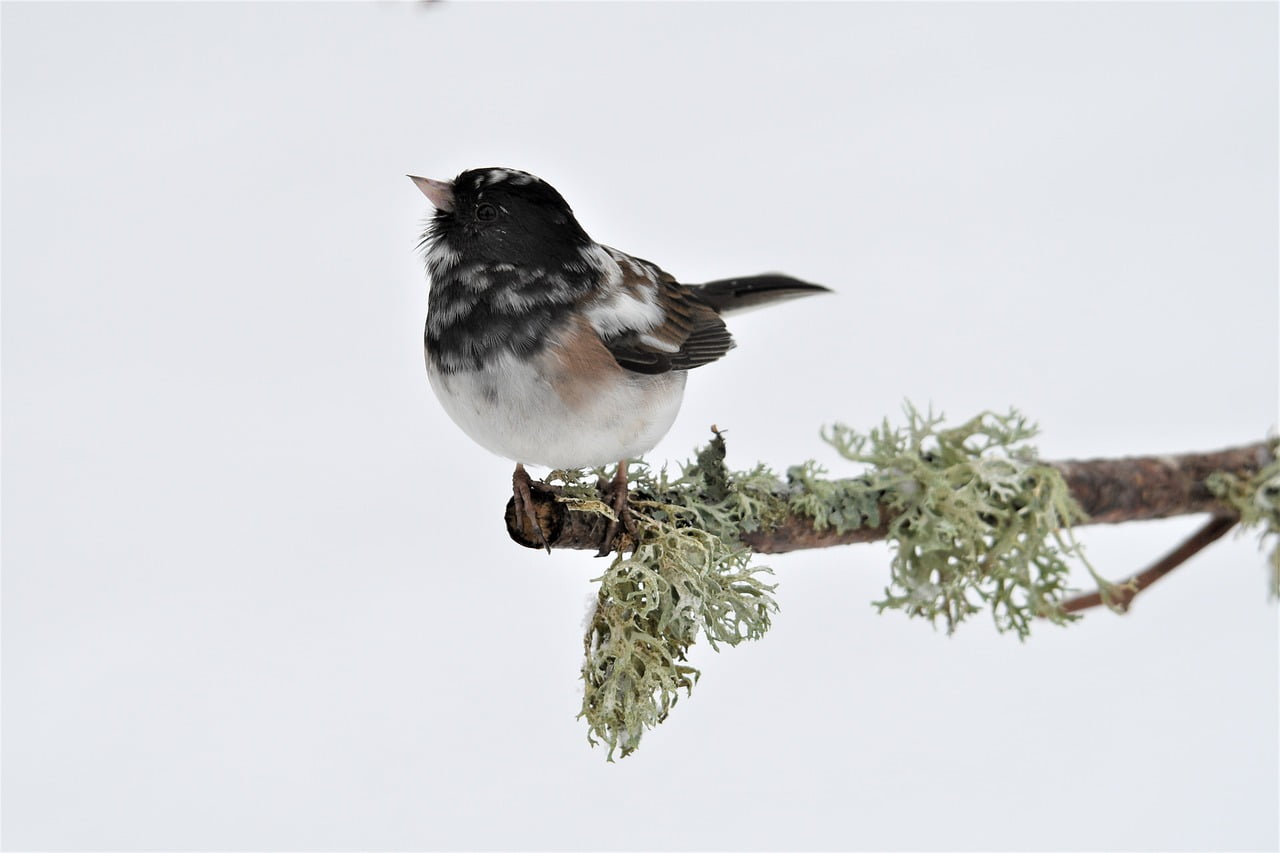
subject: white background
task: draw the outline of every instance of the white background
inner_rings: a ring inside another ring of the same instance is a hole
[[[979,618],[952,637],[870,606],[887,581],[885,547],[860,546],[774,558],[782,610],[765,640],[717,655],[698,648],[702,682],[632,759],[608,766],[576,720],[582,611],[603,563],[584,553],[541,554],[512,546],[500,523],[512,466],[472,445],[443,415],[425,382],[420,347],[427,286],[413,248],[428,206],[404,173],[447,178],[468,166],[505,165],[537,172],[562,190],[593,237],[654,260],[687,281],[778,269],[840,291],[735,320],[738,350],[692,376],[682,417],[650,459],[680,461],[719,424],[736,468],[816,457],[847,473],[816,432],[835,419],[869,427],[910,399],[956,418],[1016,404],[1041,424],[1045,458],[1208,450],[1260,440],[1277,422],[1277,14],[1275,5],[45,5],[3,6],[3,842],[10,848],[1175,848],[1277,847],[1277,618],[1253,538],[1220,542],[1142,597],[1126,618],[1097,611],[1067,630],[1044,626],[1024,645]],[[1201,523],[1181,519],[1084,532],[1094,563],[1116,578],[1141,568]]]

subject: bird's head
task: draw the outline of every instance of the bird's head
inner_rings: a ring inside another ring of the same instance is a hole
[[[480,168],[465,171],[449,182],[409,176],[436,209],[423,239],[430,251],[440,247],[464,263],[510,264],[543,267],[573,262],[591,242],[561,195],[543,180],[525,172],[504,168]]]

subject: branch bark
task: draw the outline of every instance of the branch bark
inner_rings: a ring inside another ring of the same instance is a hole
[[[1214,515],[1204,526],[1172,551],[1143,571],[1116,585],[1117,589],[1112,595],[1112,606],[1123,612],[1127,611],[1136,596],[1213,542],[1218,540],[1235,526],[1236,520],[1233,516]],[[1063,603],[1062,612],[1071,613],[1103,605],[1104,598],[1100,590],[1075,597]]]
[[[1234,519],[1235,511],[1215,499],[1204,483],[1209,475],[1220,470],[1248,480],[1273,460],[1266,443],[1262,442],[1214,452],[1112,459],[1072,460],[1050,463],[1062,473],[1073,496],[1089,516],[1087,523],[1117,523],[1203,513]],[[879,540],[886,537],[888,519],[879,526],[837,533],[834,529],[814,530],[811,518],[794,514],[775,527],[743,534],[742,541],[757,552],[769,554]],[[555,500],[555,487],[535,486],[533,513],[552,548],[598,550],[606,535],[609,520],[595,514],[572,512]],[[511,539],[529,548],[544,548],[543,539],[530,525],[527,515],[515,513],[513,501],[508,502],[505,519]]]

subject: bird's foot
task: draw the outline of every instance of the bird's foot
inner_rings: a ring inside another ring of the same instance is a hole
[[[551,545],[537,517],[536,506],[532,493],[534,488],[533,482],[523,465],[518,463],[513,474],[513,498],[515,517],[523,520],[524,524],[532,531],[536,533],[536,538],[546,549],[548,554],[552,553]]]
[[[613,549],[621,531],[634,541],[637,537],[637,528],[634,517],[630,509],[627,470],[627,462],[624,460],[619,463],[614,477],[609,480],[601,478],[597,486],[603,501],[613,510],[614,516],[610,521],[597,556],[607,556]]]

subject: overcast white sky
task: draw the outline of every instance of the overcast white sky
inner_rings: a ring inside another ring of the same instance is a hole
[[[1098,612],[1068,630],[1044,626],[1024,645],[977,619],[952,638],[869,605],[887,582],[887,550],[878,544],[773,558],[782,610],[764,641],[715,654],[697,649],[702,682],[632,759],[608,766],[577,720],[582,609],[604,564],[581,552],[546,555],[513,547],[500,524],[511,467],[467,441],[430,396],[419,349],[427,286],[413,249],[427,206],[404,173],[446,178],[469,166],[506,165],[539,173],[564,193],[593,237],[658,262],[687,281],[779,269],[839,291],[734,320],[738,350],[692,376],[684,412],[652,460],[684,460],[714,422],[727,430],[734,466],[818,459],[847,472],[816,434],[832,420],[870,427],[908,398],[956,417],[1017,405],[1042,425],[1046,458],[1206,450],[1259,440],[1277,423],[1277,13],[1275,4],[872,5],[3,4],[3,842],[9,849],[562,848],[1274,849],[1277,845],[1277,616],[1253,538],[1220,542],[1143,597],[1126,618]],[[1117,578],[1144,566],[1201,523],[1181,519],[1084,532],[1095,565]]]

